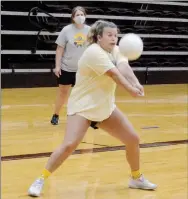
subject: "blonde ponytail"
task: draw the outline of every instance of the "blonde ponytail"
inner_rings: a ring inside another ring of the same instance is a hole
[[[95,22],[91,27],[87,37],[88,44],[90,45],[97,42],[97,34],[96,36],[97,23]]]

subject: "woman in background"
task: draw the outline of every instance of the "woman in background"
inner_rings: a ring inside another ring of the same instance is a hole
[[[56,41],[57,46],[56,53],[56,66],[54,70],[55,74],[57,77],[59,87],[55,104],[54,112],[51,120],[51,124],[56,125],[58,124],[59,119],[59,115],[61,107],[66,103],[70,90],[71,86],[73,87],[75,84],[75,78],[78,66],[78,61],[87,46],[87,40],[86,42],[88,32],[89,32],[90,27],[87,25],[85,23],[86,16],[86,12],[84,8],[77,6],[79,7],[75,7],[72,11],[71,19],[72,23],[64,27],[60,33]]]

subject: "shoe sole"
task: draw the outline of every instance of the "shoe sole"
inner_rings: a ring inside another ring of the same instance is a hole
[[[52,121],[50,121],[52,125],[58,125],[58,121],[57,123],[55,123]]]
[[[52,125],[58,125],[58,123],[53,123],[51,122]]]
[[[129,188],[134,189],[149,190],[154,190],[158,187],[154,188],[147,188],[135,187],[129,186]]]
[[[32,194],[28,192],[28,196],[33,197],[39,197],[41,195],[38,195]]]

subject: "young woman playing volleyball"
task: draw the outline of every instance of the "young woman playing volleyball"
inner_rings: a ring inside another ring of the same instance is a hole
[[[83,138],[90,126],[94,128],[100,128],[104,130],[121,141],[126,147],[126,155],[131,171],[131,178],[129,182],[129,188],[150,189],[155,189],[157,186],[145,179],[140,171],[139,158],[140,154],[139,147],[139,138],[131,124],[121,111],[115,106],[115,93],[116,85],[120,85],[133,96],[136,97],[143,96],[144,91],[142,87],[128,64],[128,60],[120,54],[117,44],[118,36],[117,26],[113,23],[99,20],[94,23],[90,30],[88,37],[89,46],[82,55],[78,63],[78,70],[76,76],[76,83],[74,88],[73,88],[68,101],[67,125],[63,143],[52,153],[40,177],[33,183],[29,189],[29,195],[34,196],[40,196],[41,191],[45,181],[49,176],[53,172],[71,155]],[[125,76],[119,71],[123,68],[127,70]]]

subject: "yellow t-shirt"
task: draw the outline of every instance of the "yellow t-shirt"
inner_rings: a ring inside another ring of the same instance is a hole
[[[76,76],[76,83],[74,87],[71,92],[68,102],[68,106],[67,111],[68,111],[68,115],[72,115],[77,114],[82,116],[92,121],[102,121],[108,118],[111,114],[115,108],[115,95],[116,83],[111,78],[104,74],[109,70],[117,66],[120,62],[124,61],[128,62],[127,58],[122,55],[119,51],[118,46],[115,46],[112,52],[113,53],[109,53],[103,49],[96,43],[91,45],[85,50],[78,63],[78,70]]]

